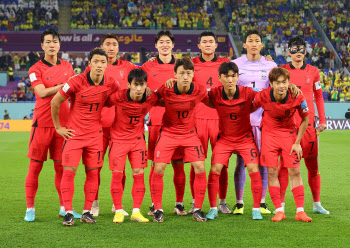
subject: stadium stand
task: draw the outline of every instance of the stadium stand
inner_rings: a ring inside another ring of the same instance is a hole
[[[57,30],[58,18],[59,9],[57,0],[44,0],[40,1],[28,0],[5,0],[0,2],[0,31],[43,31],[48,28],[53,28]]]
[[[338,1],[324,1],[321,3],[316,2],[309,5],[312,10],[316,18],[331,42],[342,61],[343,67],[350,67],[350,16],[348,10],[349,8],[345,6],[346,2]]]
[[[124,0],[118,1],[114,0],[98,1],[93,2],[89,1],[78,0],[72,2],[72,13],[71,28],[74,29],[216,29],[216,23],[215,18],[212,13],[213,9],[211,6],[211,2],[207,0],[203,1],[177,1],[173,0],[163,1],[158,0],[154,1],[146,0],[141,4],[135,1],[128,1]]]

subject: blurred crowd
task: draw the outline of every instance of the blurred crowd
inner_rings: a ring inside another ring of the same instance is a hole
[[[57,30],[59,10],[58,5],[58,0],[4,0],[0,2],[0,31],[43,31],[48,28],[53,28]]]
[[[170,0],[165,1],[157,0],[129,0],[116,0],[88,1],[78,0],[72,2],[72,10],[71,29],[118,29],[122,28],[153,29],[216,29],[216,22],[212,13],[213,9],[209,0],[186,0],[182,1]]]

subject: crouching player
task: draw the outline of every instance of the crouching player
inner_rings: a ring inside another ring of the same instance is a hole
[[[302,149],[300,143],[308,125],[309,120],[307,103],[304,96],[300,95],[296,98],[291,98],[291,93],[288,89],[290,76],[289,72],[283,68],[273,68],[269,74],[269,78],[271,87],[260,92],[256,96],[253,103],[253,111],[260,107],[264,109],[261,126],[262,136],[261,164],[267,167],[269,192],[273,203],[276,209],[276,213],[271,221],[277,222],[286,219],[284,209],[281,204],[280,191],[280,184],[278,178],[278,158],[281,156],[288,171],[291,181],[292,192],[296,203],[297,211],[295,219],[300,221],[311,222],[312,220],[304,211],[304,188],[300,172],[300,160],[302,156]],[[302,120],[298,133],[296,133],[296,124],[294,119],[294,115],[297,110]]]
[[[151,192],[155,210],[154,217],[154,222],[163,222],[164,220],[162,205],[163,186],[163,177],[167,163],[169,163],[176,148],[183,148],[184,152],[184,161],[190,162],[194,168],[195,174],[194,188],[195,192],[195,210],[193,214],[193,218],[198,221],[207,221],[205,215],[201,210],[205,195],[207,184],[204,161],[205,159],[203,148],[197,133],[195,125],[196,121],[195,116],[195,107],[201,102],[207,103],[208,99],[207,90],[202,86],[191,81],[194,76],[194,66],[190,59],[185,58],[176,60],[174,67],[174,76],[178,79],[173,88],[167,88],[162,86],[157,90],[157,94],[164,100],[165,108],[165,113],[162,121],[162,125],[154,152],[154,159],[155,163],[154,170],[151,181]]]
[[[254,201],[252,215],[254,220],[258,220],[263,219],[260,212],[260,204],[262,193],[262,183],[259,171],[259,159],[258,150],[255,143],[250,122],[250,111],[253,99],[256,93],[251,87],[237,86],[239,72],[236,64],[232,62],[225,62],[219,66],[219,79],[223,86],[212,88],[209,92],[210,104],[215,107],[218,113],[219,117],[220,132],[213,153],[211,170],[209,174],[208,185],[208,193],[210,206],[210,210],[206,217],[211,220],[215,219],[218,215],[217,204],[217,195],[219,188],[219,181],[221,170],[228,165],[228,161],[232,153],[240,154],[244,159],[251,181],[251,188]]]
[[[94,48],[89,55],[89,66],[92,68],[90,72],[80,74],[69,79],[60,91],[56,94],[51,102],[51,109],[53,122],[57,132],[65,138],[62,155],[63,161],[63,175],[61,185],[61,191],[64,203],[66,214],[64,218],[63,225],[68,226],[74,225],[72,202],[74,191],[74,179],[81,157],[85,166],[86,178],[84,187],[85,199],[83,214],[80,221],[87,223],[95,223],[96,221],[92,216],[90,211],[98,189],[98,168],[102,166],[102,154],[103,138],[101,118],[101,111],[109,95],[110,95],[119,89],[118,83],[112,78],[104,76],[104,72],[107,67],[107,55],[105,51],[99,48]],[[59,118],[60,105],[65,102],[69,97],[71,100],[71,106],[68,118],[67,127],[61,126]]]
[[[133,209],[131,217],[131,221],[146,222],[150,221],[143,217],[140,211],[141,204],[142,204],[145,192],[144,175],[144,168],[147,167],[147,152],[144,131],[144,119],[146,115],[153,106],[159,102],[157,94],[152,94],[146,97],[147,79],[147,73],[140,69],[134,69],[129,72],[128,78],[127,89],[119,91],[111,95],[107,104],[111,104],[116,105],[116,117],[111,130],[111,135],[109,155],[109,165],[112,172],[111,188],[110,188],[113,201],[116,210],[113,222],[120,223],[124,221],[124,217],[122,205],[123,189],[123,177],[125,169],[126,157],[128,156],[131,165],[134,180],[132,189],[133,205]]]

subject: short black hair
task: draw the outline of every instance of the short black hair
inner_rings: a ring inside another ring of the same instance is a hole
[[[44,39],[46,35],[52,35],[54,39],[55,38],[58,38],[59,42],[61,42],[60,35],[57,31],[51,28],[49,29],[48,29],[43,32],[42,31],[41,38],[41,43],[44,43]]]
[[[200,43],[202,37],[209,36],[215,37],[214,38],[216,42],[216,37],[214,33],[210,31],[205,31],[201,33],[198,40],[198,43]]]
[[[162,36],[168,36],[171,40],[173,44],[175,40],[175,39],[173,35],[170,31],[166,30],[161,30],[163,31],[159,31],[156,36],[155,39],[155,44],[157,43]]]
[[[261,40],[262,43],[262,37],[258,30],[254,29],[256,30],[251,30],[247,31],[247,32],[244,38],[244,42],[242,43],[246,43],[248,37],[251,35],[255,34],[259,36]]]
[[[146,81],[147,83],[147,74],[144,70],[140,69],[134,69],[130,71],[128,75],[128,83],[132,84],[132,82],[134,78],[136,82],[141,82]]]
[[[116,39],[117,42],[119,42],[117,36],[115,34],[110,33],[103,35],[103,36],[101,40],[101,45],[103,45],[104,41],[109,38]]]
[[[296,37],[289,39],[288,44],[288,48],[291,48],[294,44],[303,45],[305,47],[306,47],[306,43],[305,43],[304,39],[299,36],[296,36]]]
[[[222,63],[219,67],[218,72],[219,72],[219,76],[221,76],[221,74],[227,75],[229,72],[230,71],[234,71],[234,73],[239,74],[239,69],[237,65],[233,62],[226,62]]]
[[[94,55],[100,55],[105,56],[108,61],[108,57],[106,52],[101,48],[95,48],[91,50],[88,57],[88,60],[91,61]]]
[[[192,70],[193,72],[194,68],[194,65],[192,61],[190,60],[192,59],[186,58],[183,58],[176,60],[174,68],[175,74],[177,71],[178,67],[183,66],[185,70]]]

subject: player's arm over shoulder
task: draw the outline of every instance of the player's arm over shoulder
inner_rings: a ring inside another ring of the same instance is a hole
[[[256,93],[256,94],[254,98],[253,103],[251,107],[251,113],[256,111],[258,108],[262,107],[264,96],[265,96],[267,91],[269,91],[269,89],[265,89],[261,91]]]
[[[80,74],[72,77],[67,81],[59,91],[59,92],[63,97],[67,99],[68,98],[72,96],[76,91],[78,87],[78,83],[83,75],[84,74]]]

